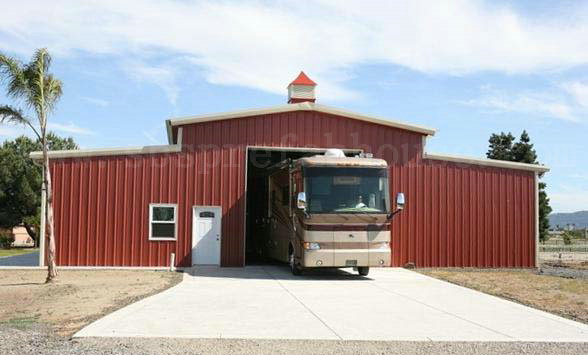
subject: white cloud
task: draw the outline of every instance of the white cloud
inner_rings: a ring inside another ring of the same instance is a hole
[[[106,107],[110,104],[109,101],[98,98],[88,97],[81,97],[81,99],[85,101],[94,105],[102,107]]]
[[[153,66],[140,62],[134,62],[130,63],[126,63],[124,67],[129,74],[138,82],[146,82],[154,84],[160,87],[165,93],[171,104],[175,106],[180,92],[179,86],[176,82],[176,77],[178,73],[177,69],[166,65]]]
[[[0,124],[0,142],[7,140],[13,139],[20,136],[24,135],[32,138],[36,138],[36,137],[30,128],[26,126],[20,125],[10,125]]]
[[[575,100],[579,105],[583,107],[588,108],[588,83],[576,82],[569,82],[562,85],[563,89],[569,93]]]
[[[73,134],[86,135],[92,135],[95,133],[94,132],[88,129],[80,127],[76,125],[72,122],[64,123],[66,124],[54,122],[49,121],[48,126],[49,130],[51,130]]]
[[[580,188],[574,188],[563,186],[562,190],[555,192],[549,192],[548,196],[550,200],[550,204],[554,212],[573,212],[583,210],[588,210],[588,190]]]
[[[483,94],[479,97],[474,99],[459,101],[459,103],[469,106],[479,107],[502,113],[519,113],[545,117],[555,118],[573,122],[578,122],[580,121],[575,114],[576,109],[565,100],[557,95],[553,95],[544,93],[533,93],[511,94],[494,90],[483,89]]]
[[[352,77],[352,66],[368,63],[388,63],[426,73],[461,74],[479,71],[498,71],[512,73],[529,73],[588,64],[588,5],[579,3],[570,9],[551,13],[549,17],[530,17],[502,4],[478,1],[369,1],[347,2],[337,0],[291,1],[250,1],[246,2],[206,1],[103,0],[99,1],[55,0],[49,6],[39,7],[36,1],[20,0],[3,7],[3,19],[0,23],[0,49],[12,51],[28,56],[35,47],[46,46],[57,55],[75,55],[80,51],[96,54],[112,55],[122,61],[131,58],[151,59],[160,55],[185,57],[198,66],[207,81],[218,84],[244,86],[284,95],[285,85],[302,69],[319,83],[319,99],[350,99],[359,95],[344,84]],[[156,68],[137,68],[135,72],[163,88],[172,102],[179,95],[174,82],[182,79],[174,68]],[[556,106],[544,109],[565,116],[565,109]]]

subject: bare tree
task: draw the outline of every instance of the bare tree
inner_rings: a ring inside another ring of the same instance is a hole
[[[62,93],[62,83],[49,72],[51,57],[45,48],[36,50],[31,61],[25,64],[16,59],[0,53],[0,77],[7,87],[7,96],[13,99],[24,106],[23,108],[7,105],[0,105],[0,122],[23,124],[31,128],[35,135],[41,140],[43,155],[43,185],[46,191],[45,214],[48,242],[48,272],[46,282],[53,282],[57,276],[55,253],[56,248],[55,244],[51,179],[49,164],[47,133],[47,117],[53,110]],[[32,121],[24,112],[31,112],[37,117],[38,129]]]

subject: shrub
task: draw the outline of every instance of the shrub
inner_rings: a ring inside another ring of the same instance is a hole
[[[10,233],[6,232],[2,232],[1,234],[0,232],[0,248],[4,248],[6,249],[11,248],[15,240],[14,236]]]
[[[564,232],[563,235],[563,239],[564,245],[568,245],[572,244],[572,242],[571,237],[569,232]]]

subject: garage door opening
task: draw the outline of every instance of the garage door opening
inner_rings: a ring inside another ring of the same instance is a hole
[[[324,153],[328,148],[280,148],[250,147],[247,152],[246,211],[245,240],[245,263],[248,265],[270,264],[275,262],[268,258],[265,252],[270,223],[269,202],[269,191],[268,178],[270,174],[276,171],[275,165],[287,159],[296,159],[307,156],[311,156]],[[356,149],[348,149],[344,151],[346,155],[352,156],[362,152],[362,150]]]

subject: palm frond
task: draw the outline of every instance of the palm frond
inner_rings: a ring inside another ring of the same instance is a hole
[[[24,115],[23,111],[14,107],[7,105],[0,105],[0,123],[8,123],[28,125],[33,131],[37,136],[40,139],[39,133],[30,120]]]
[[[54,90],[55,83],[51,84],[46,82],[49,78],[47,78],[50,64],[52,60],[50,55],[46,48],[42,48],[37,50],[36,50],[30,63],[27,64],[23,72],[28,82],[29,94],[26,99],[29,106],[36,111],[39,117],[44,117],[44,110],[50,110],[58,97],[60,96],[60,90]],[[48,88],[51,92],[45,92]]]
[[[52,110],[57,102],[60,98],[62,94],[62,85],[61,81],[55,78],[52,74],[47,74],[44,81],[45,86],[44,90],[45,98],[45,104],[48,110]]]
[[[48,72],[52,59],[47,49],[45,48],[41,48],[36,50],[33,56],[32,61],[38,69],[40,73],[44,73]]]
[[[24,98],[30,108],[34,109],[39,115],[44,106],[44,101],[45,97],[44,92],[44,73],[42,69],[43,65],[35,61],[30,61],[32,62],[26,64],[23,71],[25,77],[28,85],[28,95]]]
[[[7,56],[0,54],[0,72],[8,82],[8,94],[16,99],[20,100],[36,113],[40,129],[44,132],[47,125],[47,113],[53,110],[62,93],[62,86],[61,82],[48,72],[52,60],[50,55],[46,48],[36,50],[31,61],[24,65],[18,61]],[[0,122],[9,121],[28,124],[37,134],[36,130],[29,120],[20,122],[20,118],[24,118],[21,112],[12,112],[6,111],[6,114],[0,118]]]
[[[22,111],[16,108],[6,105],[0,105],[0,123],[4,123],[27,124],[29,121],[24,115]]]
[[[7,82],[7,95],[13,98],[19,99],[24,95],[28,95],[28,86],[22,63],[15,59],[0,53],[0,79]]]

